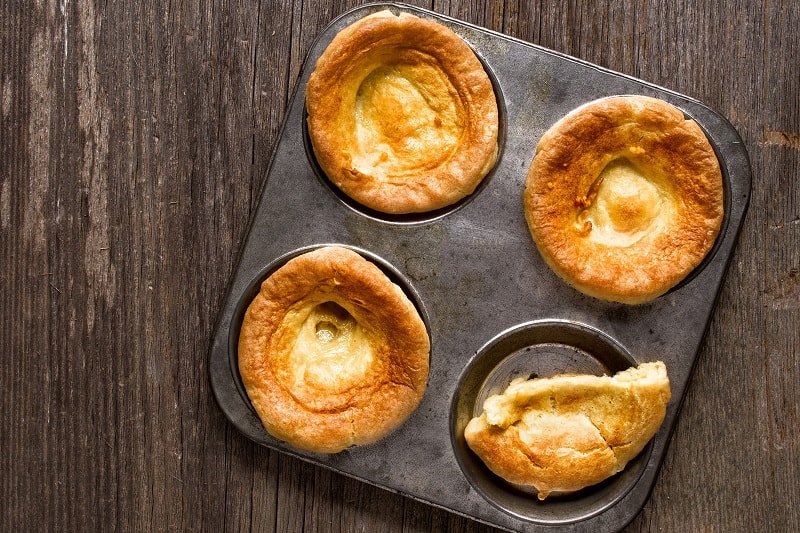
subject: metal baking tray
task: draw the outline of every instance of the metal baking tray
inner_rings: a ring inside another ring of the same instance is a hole
[[[218,320],[209,353],[211,386],[221,409],[236,428],[256,443],[499,528],[523,531],[618,531],[633,519],[647,500],[661,464],[748,205],[751,179],[748,156],[739,136],[726,119],[699,102],[663,88],[510,37],[409,5],[380,3],[355,8],[336,19],[318,37],[308,54],[276,145],[260,199]],[[540,136],[557,120],[575,108],[596,98],[628,94],[655,96],[676,105],[702,126],[717,152],[725,179],[726,216],[716,245],[703,264],[675,289],[651,302],[635,306],[599,301],[575,291],[549,270],[536,249],[524,220],[522,196],[525,178]],[[451,28],[473,48],[494,82],[500,110],[500,153],[497,165],[474,194],[452,207],[424,215],[386,216],[361,208],[337,192],[316,166],[305,129],[305,85],[318,57],[338,31],[366,14],[387,8],[432,18]],[[352,247],[377,263],[408,292],[428,326],[432,343],[429,383],[421,405],[403,425],[379,442],[330,455],[303,452],[268,436],[251,407],[238,376],[236,346],[241,317],[263,278],[293,255],[326,243]],[[672,397],[663,426],[645,450],[622,472],[597,486],[542,502],[493,476],[468,449],[461,434],[468,419],[480,413],[483,398],[504,388],[512,377],[570,372],[612,372],[642,361],[664,360],[671,379]]]

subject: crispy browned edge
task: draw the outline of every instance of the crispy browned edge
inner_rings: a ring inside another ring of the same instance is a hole
[[[335,453],[349,446],[374,442],[402,424],[418,405],[425,391],[429,367],[430,343],[426,328],[418,312],[401,288],[393,283],[378,267],[355,252],[342,247],[330,246],[307,252],[289,261],[264,281],[259,292],[247,309],[241,328],[238,349],[239,372],[252,404],[268,433],[300,449],[323,453]],[[279,377],[287,371],[284,354],[297,332],[287,325],[287,316],[326,301],[333,301],[345,308],[358,322],[372,330],[378,355],[363,384],[356,390],[314,398],[295,398]]]
[[[448,206],[471,194],[495,164],[498,152],[498,111],[496,97],[490,80],[471,48],[453,31],[440,23],[403,12],[397,15],[385,10],[360,19],[337,34],[317,61],[306,88],[306,105],[308,113],[308,129],[316,159],[328,178],[346,194],[364,206],[389,214],[421,213]],[[446,74],[460,97],[465,110],[466,128],[458,148],[452,156],[434,168],[421,168],[417,175],[382,179],[361,173],[352,167],[349,152],[353,137],[354,104],[358,87],[369,72],[362,68],[382,48],[413,48],[433,59]]]
[[[642,96],[624,96],[601,99],[578,108],[564,117],[548,130],[538,144],[527,178],[524,200],[525,213],[531,234],[543,258],[558,275],[578,290],[598,298],[631,304],[643,303],[662,295],[686,277],[703,259],[713,246],[723,219],[723,180],[718,160],[702,129],[675,107],[663,100]],[[628,248],[612,247],[590,242],[582,237],[574,222],[580,209],[575,204],[576,198],[585,196],[604,167],[617,157],[625,157],[635,165],[661,173],[683,203],[678,216],[679,223],[653,240],[648,240]]]

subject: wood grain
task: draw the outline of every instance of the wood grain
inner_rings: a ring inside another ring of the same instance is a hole
[[[0,531],[395,531],[399,532],[490,531],[494,529],[259,447],[238,434],[218,409],[207,381],[207,353],[215,320],[260,191],[295,83],[313,39],[332,19],[359,1],[221,0],[127,2],[78,0],[0,0],[0,318],[0,408]],[[503,2],[438,0],[412,3],[604,66],[697,98],[729,118],[749,150],[754,177],[751,206],[663,468],[650,500],[626,531],[799,531],[800,351],[800,81],[796,70],[800,49],[798,2],[693,1]]]

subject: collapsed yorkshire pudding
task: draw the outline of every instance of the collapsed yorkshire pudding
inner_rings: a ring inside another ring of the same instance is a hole
[[[509,483],[536,489],[542,501],[552,493],[573,492],[600,482],[624,469],[628,462],[641,452],[658,430],[665,417],[670,391],[666,368],[662,362],[642,364],[612,376],[564,375],[512,383],[502,394],[489,397],[484,403],[484,412],[469,422],[464,431],[466,442],[489,469]]]
[[[723,183],[719,163],[711,145],[698,125],[673,106],[661,100],[640,96],[603,98],[577,109],[557,122],[540,140],[527,179],[524,202],[528,226],[542,256],[555,272],[578,290],[598,298],[632,304],[648,301],[668,291],[698,266],[714,244],[723,218]]]
[[[266,279],[245,314],[240,333],[238,351],[240,375],[251,402],[268,433],[298,448],[321,453],[335,453],[349,446],[374,442],[404,422],[421,401],[428,377],[430,344],[426,328],[417,311],[399,286],[395,285],[378,267],[351,250],[332,246],[305,253],[292,259]]]
[[[306,88],[309,135],[317,161],[330,180],[347,195],[366,207],[389,214],[420,213],[448,206],[472,193],[496,162],[498,150],[498,109],[492,85],[480,62],[467,44],[450,29],[439,23],[404,13],[397,15],[385,10],[365,17],[339,32],[318,60]]]

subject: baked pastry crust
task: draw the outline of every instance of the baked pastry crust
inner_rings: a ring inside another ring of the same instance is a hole
[[[529,229],[543,258],[557,274],[578,290],[598,298],[632,304],[642,303],[660,296],[676,285],[701,263],[715,242],[723,219],[723,180],[718,160],[701,128],[672,105],[658,99],[641,96],[604,98],[580,107],[557,122],[541,139],[527,177],[524,206]]]
[[[399,286],[395,285],[377,266],[349,249],[330,245],[293,258],[266,279],[245,313],[238,344],[239,371],[246,391],[267,432],[297,448],[322,453],[336,453],[347,447],[376,441],[404,422],[421,401],[427,383],[430,345],[426,328],[416,309]]]
[[[670,391],[666,368],[662,362],[652,362],[633,367],[614,376],[564,375],[512,383],[504,393],[490,397],[484,403],[484,412],[469,422],[464,432],[467,444],[494,473],[512,484],[535,488],[541,501],[553,493],[573,492],[600,482],[624,469],[628,462],[638,455],[659,429],[665,417]]]
[[[309,134],[317,161],[330,180],[346,194],[364,206],[389,214],[401,214],[425,212],[448,206],[472,193],[496,162],[498,150],[498,107],[491,81],[470,47],[450,29],[440,23],[401,12],[398,16],[386,9],[360,19],[337,34],[318,60],[305,90]]]

